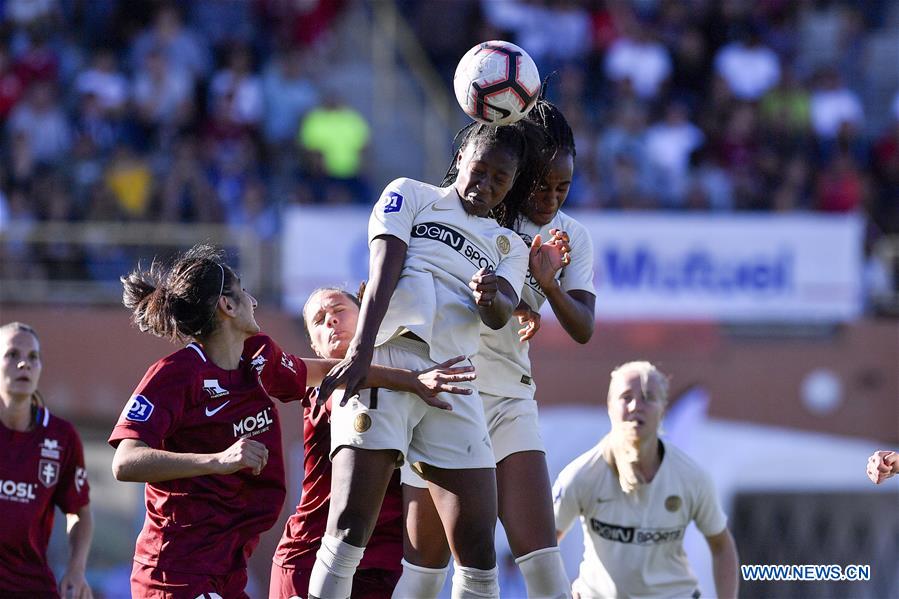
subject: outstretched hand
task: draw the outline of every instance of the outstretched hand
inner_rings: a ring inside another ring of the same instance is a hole
[[[530,309],[526,304],[522,303],[519,308],[514,311],[512,316],[516,316],[520,325],[522,325],[518,332],[521,344],[528,341],[535,336],[541,326],[541,315],[537,312]]]
[[[453,366],[465,359],[465,356],[458,356],[430,368],[416,373],[416,382],[414,386],[414,392],[430,406],[452,411],[452,405],[438,398],[438,393],[448,393],[460,395],[468,395],[472,394],[472,389],[455,385],[457,383],[476,380],[475,366]]]
[[[532,276],[543,289],[555,283],[555,274],[570,262],[570,240],[567,233],[558,229],[550,229],[551,238],[545,242],[540,234],[535,235],[532,241],[529,254],[529,270]]]

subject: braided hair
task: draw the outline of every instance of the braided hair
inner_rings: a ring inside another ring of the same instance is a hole
[[[527,115],[526,119],[540,126],[549,139],[553,147],[551,159],[561,151],[570,154],[573,159],[576,155],[575,142],[573,132],[562,111],[555,105],[544,98],[540,98],[535,106]]]
[[[517,166],[514,184],[500,204],[493,208],[490,214],[500,225],[512,229],[523,216],[525,206],[544,175],[552,149],[549,137],[534,123],[523,119],[515,123],[501,126],[496,126],[472,122],[457,133],[453,141],[454,157],[445,175],[441,187],[448,187],[455,182],[459,174],[455,157],[471,144],[501,148],[510,153],[516,160]]]

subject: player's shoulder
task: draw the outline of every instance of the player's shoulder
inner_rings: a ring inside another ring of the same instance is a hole
[[[392,194],[398,195],[404,201],[429,203],[437,201],[447,195],[446,188],[443,188],[417,180],[405,177],[395,179],[386,185],[382,196],[386,196]]]
[[[555,216],[551,225],[554,228],[559,228],[569,233],[569,235],[573,240],[575,235],[585,235],[588,233],[586,228],[582,223],[572,216],[560,210]]]
[[[562,472],[572,480],[583,478],[592,479],[604,469],[608,469],[608,465],[604,459],[600,442],[570,462]]]
[[[260,355],[267,356],[282,353],[280,346],[269,336],[264,333],[258,333],[245,340],[242,356],[245,360],[250,360]]]
[[[148,369],[146,377],[185,376],[195,373],[199,373],[209,364],[210,360],[202,346],[195,342],[191,342],[182,348],[154,362]]]
[[[42,406],[36,411],[35,424],[36,428],[45,431],[45,434],[54,436],[58,438],[65,438],[78,437],[77,431],[72,423],[54,413],[47,406]]]
[[[670,461],[671,467],[677,474],[681,478],[692,483],[707,482],[712,479],[701,465],[682,450],[669,442],[662,441],[665,452],[665,459]]]

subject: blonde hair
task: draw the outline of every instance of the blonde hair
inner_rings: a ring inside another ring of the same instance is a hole
[[[636,468],[639,461],[639,455],[638,448],[628,443],[621,443],[614,429],[601,442],[602,452],[604,457],[617,473],[620,486],[626,495],[632,493],[641,485],[645,483]],[[612,399],[612,393],[615,386],[615,381],[626,373],[635,372],[639,374],[641,383],[641,390],[645,399],[652,401],[660,401],[663,406],[667,404],[669,385],[669,378],[665,375],[653,364],[647,361],[632,361],[620,365],[611,372],[607,401]],[[654,387],[650,384],[653,379],[658,384]]]

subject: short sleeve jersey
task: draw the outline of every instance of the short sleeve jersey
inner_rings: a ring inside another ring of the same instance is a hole
[[[108,442],[115,447],[122,439],[138,439],[151,447],[172,452],[209,454],[223,451],[243,437],[265,444],[269,452],[268,464],[257,477],[246,469],[227,475],[207,475],[146,484],[145,494],[147,515],[136,545],[134,561],[165,571],[222,575],[246,568],[246,561],[258,542],[259,535],[274,525],[286,494],[280,426],[273,398],[282,401],[301,400],[306,388],[306,367],[301,358],[283,352],[268,336],[258,334],[246,341],[239,368],[227,371],[215,365],[195,342],[152,365],[122,412]]]
[[[532,378],[528,342],[521,343],[518,333],[521,326],[514,317],[502,328],[497,331],[481,325],[481,343],[479,351],[473,360],[478,374],[478,388],[482,392],[502,397],[517,398],[533,398],[536,389]],[[580,290],[595,294],[593,244],[589,232],[579,222],[559,211],[550,223],[542,227],[524,219],[518,228],[520,237],[528,247],[538,232],[544,240],[550,239],[550,229],[559,229],[567,232],[570,238],[571,262],[557,273],[557,279],[564,292]],[[535,279],[528,272],[520,298],[537,312],[546,301],[546,297]]]
[[[480,320],[474,298],[468,284],[472,276],[483,267],[492,267],[498,276],[505,279],[520,297],[527,266],[528,250],[517,234],[499,225],[493,219],[473,216],[466,213],[454,187],[441,188],[402,177],[390,183],[373,209],[369,223],[369,243],[378,236],[389,235],[401,239],[408,247],[404,267],[377,336],[376,346],[407,330],[414,333],[428,344],[432,361],[441,362],[458,355],[472,356],[477,352]]]
[[[337,390],[323,407],[306,404],[303,415],[304,437],[304,475],[301,499],[294,514],[289,518],[273,559],[275,564],[290,569],[312,569],[325,531],[330,503],[331,478],[332,470],[329,456],[331,448],[330,413],[332,400],[341,398],[342,390]],[[399,470],[396,470],[388,486],[374,530],[368,542],[359,568],[400,571],[403,551],[403,509]]]
[[[76,513],[89,502],[89,487],[80,438],[71,424],[53,415],[45,407],[37,410],[35,427],[28,431],[12,431],[0,423],[0,544],[0,596],[6,591],[55,592],[56,582],[47,562],[46,554],[54,519],[54,510],[57,506],[65,513]]]
[[[554,508],[557,531],[567,531],[575,519],[580,518],[584,532],[585,546],[577,584],[596,597],[672,598],[692,596],[697,589],[698,582],[689,565],[682,545],[686,528],[692,520],[704,536],[718,535],[725,529],[726,521],[711,480],[686,454],[669,444],[663,444],[664,452],[661,465],[653,480],[628,496],[622,491],[615,472],[604,459],[599,445],[577,458],[562,471],[554,485]]]

